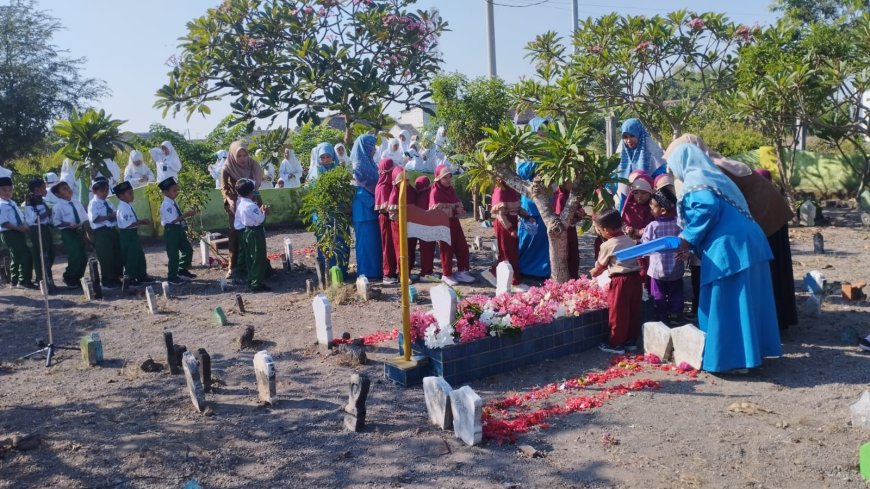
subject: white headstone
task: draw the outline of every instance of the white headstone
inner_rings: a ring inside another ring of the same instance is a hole
[[[276,391],[276,368],[273,360],[267,351],[260,351],[255,354],[253,361],[258,391],[259,399],[273,406],[277,400]]]
[[[643,330],[644,352],[650,354],[654,354],[663,362],[667,362],[673,351],[673,345],[671,335],[671,328],[661,322],[648,322],[643,324]]]
[[[479,445],[482,440],[482,412],[483,400],[468,385],[463,387],[450,393],[450,400],[453,419],[453,426],[456,437],[460,439],[470,446]]]
[[[327,297],[323,294],[318,294],[313,300],[312,304],[314,313],[317,338],[318,343],[324,346],[328,346],[333,340],[331,313],[331,304]]]
[[[286,259],[286,263],[287,271],[291,271],[293,264],[293,253],[292,240],[289,238],[284,238],[284,250]]]
[[[453,425],[453,418],[450,400],[451,387],[443,377],[437,377],[432,376],[423,378],[423,386],[426,404],[430,422],[441,429],[452,429]]]
[[[496,268],[496,277],[497,281],[496,290],[496,296],[511,291],[513,281],[514,271],[510,263],[506,261],[501,261]]]
[[[155,293],[152,286],[148,286],[146,289],[146,298],[148,310],[151,315],[156,315],[158,310],[157,306]]]
[[[455,319],[458,300],[455,291],[446,285],[442,284],[430,288],[430,296],[434,312],[433,313],[439,326],[443,327],[451,325]]]
[[[364,301],[368,301],[370,299],[371,285],[368,279],[364,275],[360,275],[356,281],[357,292],[360,299]]]
[[[194,356],[191,352],[184,352],[182,359],[182,365],[189,393],[193,404],[197,411],[202,412],[205,408],[205,398],[203,386],[200,377],[199,364]]]
[[[170,287],[170,283],[166,281],[165,281],[161,283],[163,295],[166,300],[170,299],[171,294]]]
[[[692,324],[688,324],[671,330],[671,336],[673,344],[673,351],[674,363],[678,366],[684,362],[695,369],[700,370],[702,365],[706,334]]]
[[[856,402],[850,406],[851,422],[853,427],[861,428],[870,430],[870,391],[865,390],[857,402]]]
[[[225,292],[228,286],[228,282],[226,278],[221,278],[219,284],[220,284],[220,288],[222,292]]]
[[[210,248],[207,240],[204,236],[200,241],[201,263],[202,266],[205,267],[209,266]]]
[[[93,284],[89,278],[85,277],[81,277],[81,284],[85,297],[87,301],[94,301],[94,291]]]
[[[479,251],[483,249],[483,242],[482,237],[478,236],[475,236],[473,242],[475,251]]]
[[[810,198],[807,198],[804,202],[799,208],[799,221],[802,226],[814,226],[817,209]]]

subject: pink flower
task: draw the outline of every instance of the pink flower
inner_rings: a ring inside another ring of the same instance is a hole
[[[313,13],[314,11],[313,7],[309,6],[306,6],[302,9],[305,14],[309,15]]]
[[[588,51],[592,54],[596,54],[596,55],[601,53],[603,49],[602,46],[598,45],[594,45],[590,47],[589,47]]]
[[[688,22],[688,26],[692,28],[692,30],[698,31],[699,30],[703,29],[705,25],[705,21],[701,18],[697,17],[692,19]]]
[[[753,42],[754,38],[752,30],[748,27],[744,25],[740,25],[735,31],[735,37],[737,37],[744,42]]]
[[[636,52],[641,52],[647,50],[651,45],[650,41],[642,41],[632,50]]]

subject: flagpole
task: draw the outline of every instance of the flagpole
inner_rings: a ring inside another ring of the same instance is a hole
[[[404,361],[411,361],[410,307],[409,286],[408,254],[407,223],[407,172],[403,169],[399,192],[399,255],[401,296],[403,331],[403,339]]]

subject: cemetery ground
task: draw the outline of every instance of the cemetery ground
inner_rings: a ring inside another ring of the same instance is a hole
[[[305,289],[306,278],[314,281],[313,257],[296,255],[294,273],[279,273],[270,283],[273,293],[247,294],[239,285],[222,293],[217,270],[193,269],[200,276],[190,284],[174,287],[171,300],[158,299],[159,315],[148,314],[143,290],[121,299],[118,290],[107,291],[105,300],[85,302],[80,291],[63,290],[51,299],[56,344],[75,345],[83,334],[100,332],[105,361],[95,368],[83,365],[78,351],[59,351],[52,367],[45,369],[42,360],[15,360],[34,349],[35,339],[46,337],[42,298],[36,292],[4,289],[0,295],[0,487],[59,487],[70,488],[179,487],[194,478],[204,487],[227,488],[256,487],[525,487],[639,488],[678,487],[827,488],[865,487],[857,468],[858,448],[870,435],[850,426],[848,408],[868,385],[870,357],[841,338],[853,328],[862,337],[870,333],[867,301],[846,302],[836,292],[825,301],[821,318],[801,313],[799,325],[783,333],[784,356],[745,376],[721,376],[699,373],[696,378],[651,369],[629,380],[653,379],[662,387],[614,397],[598,408],[548,419],[548,427],[519,434],[515,444],[487,441],[474,448],[429,424],[422,387],[402,388],[383,379],[382,359],[397,355],[395,340],[370,347],[368,366],[352,366],[340,356],[316,346],[311,300]],[[870,268],[870,235],[855,211],[833,210],[831,227],[791,230],[796,278],[817,268],[832,282],[867,281]],[[612,357],[595,349],[469,383],[485,402],[608,368]],[[139,366],[150,357],[165,366],[164,330],[191,352],[204,347],[211,355],[214,388],[206,396],[208,410],[200,414],[193,407],[182,375],[143,372]],[[333,304],[333,330],[336,337],[347,331],[354,337],[400,328],[399,287],[377,285],[384,295],[374,301]],[[366,430],[355,434],[344,430],[342,410],[347,401],[350,376],[357,371],[371,377]],[[268,350],[276,362],[278,402],[271,406],[259,403],[252,359],[258,350]],[[295,250],[313,245],[312,234],[296,230],[271,230],[268,241],[270,252],[281,252],[285,235],[292,237]],[[166,260],[161,241],[146,243],[150,274],[164,276]],[[475,276],[490,264],[492,252],[480,251],[471,255]],[[255,347],[240,350],[237,340],[248,325],[255,327]],[[581,237],[582,271],[591,268],[591,236]],[[492,232],[466,219],[466,236],[492,238]],[[481,279],[475,285],[458,287],[461,294],[495,291]],[[812,234],[822,231],[827,253],[813,254]],[[216,305],[225,309],[230,324],[218,327],[212,314]],[[430,284],[416,284],[426,308]],[[753,403],[742,413],[727,409],[735,402]],[[539,405],[564,402],[566,394],[559,392]],[[237,311],[235,294],[242,293],[246,312]],[[65,260],[62,256],[53,269],[59,279]],[[524,444],[535,448],[534,457],[517,449]],[[590,394],[622,381],[587,388]],[[799,307],[806,295],[799,279]]]

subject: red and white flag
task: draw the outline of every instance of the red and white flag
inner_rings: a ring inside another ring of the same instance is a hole
[[[426,211],[414,205],[406,205],[407,225],[407,234],[408,238],[417,238],[422,240],[431,242],[442,241],[451,244],[449,217],[442,211],[435,209]]]

